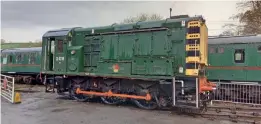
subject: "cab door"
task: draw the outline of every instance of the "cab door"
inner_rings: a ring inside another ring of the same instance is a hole
[[[66,56],[67,46],[65,40],[64,42],[63,38],[58,39],[58,37],[55,41],[55,45],[54,60],[54,71],[58,73],[61,73],[66,72],[66,59],[67,61]]]

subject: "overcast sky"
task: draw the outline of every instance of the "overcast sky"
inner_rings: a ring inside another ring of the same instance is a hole
[[[183,14],[187,14],[191,16],[197,15],[201,15],[206,18],[209,30],[209,35],[219,35],[222,31],[222,25],[227,22],[232,20],[227,20],[231,15],[236,13],[236,1],[215,1],[217,2],[209,1],[200,2],[178,1],[169,1],[163,2],[159,1],[149,2],[145,1],[141,2],[122,2],[118,1],[112,2],[108,1],[108,2],[97,1],[93,2],[89,1],[73,2],[63,2],[59,1],[55,2],[51,1],[33,2],[35,1],[21,2],[16,2],[2,1],[1,6],[1,37],[8,41],[17,42],[21,42],[34,41],[40,39],[45,32],[51,29],[79,26],[82,27],[110,25],[121,21],[125,18],[130,16],[134,16],[140,13],[156,13],[161,15],[164,17],[169,17],[169,8],[172,7],[173,9],[172,14],[175,15]]]

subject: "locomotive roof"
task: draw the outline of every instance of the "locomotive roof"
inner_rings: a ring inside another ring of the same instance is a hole
[[[151,21],[142,21],[134,23],[124,24],[119,24],[113,23],[115,24],[110,25],[95,27],[90,27],[75,29],[75,31],[90,31],[94,29],[96,30],[101,29],[105,29],[114,28],[115,31],[128,30],[133,29],[133,26],[140,26],[140,28],[149,28],[162,27],[162,24],[166,23],[179,22],[193,20],[195,20],[204,19],[200,16],[197,16],[193,17],[187,17],[173,18],[169,18],[161,20]]]
[[[261,44],[261,35],[249,35],[247,36],[237,36],[221,37],[209,37],[208,40],[208,44],[233,44],[252,43],[260,42]]]
[[[32,47],[30,48],[18,48],[4,49],[0,52],[4,53],[17,52],[38,52],[42,51],[42,47]]]
[[[52,37],[60,36],[64,36],[68,35],[69,32],[75,28],[81,28],[79,27],[74,27],[72,28],[64,28],[60,29],[52,30],[47,31],[43,36],[44,37],[49,37],[54,36]]]

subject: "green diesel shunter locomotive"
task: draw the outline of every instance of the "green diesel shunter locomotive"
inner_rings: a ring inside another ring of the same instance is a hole
[[[212,85],[206,81],[204,70],[207,63],[207,44],[208,36],[205,21],[202,17],[185,17],[172,17],[164,20],[147,22],[140,22],[120,25],[116,24],[108,26],[87,28],[83,28],[79,27],[48,31],[43,35],[42,60],[41,71],[47,82],[47,79],[54,79],[58,94],[65,94],[67,91],[71,97],[80,101],[84,101],[94,97],[100,97],[103,102],[107,104],[118,104],[127,100],[132,100],[138,107],[146,109],[153,109],[160,107],[177,106],[175,107],[186,106],[200,108],[208,101],[206,92],[212,90]]]
[[[29,84],[36,83],[40,83],[40,76],[41,56],[41,52],[42,48],[40,47],[36,47],[32,48],[21,48],[5,49],[1,50],[1,74],[12,76],[15,78],[15,82],[18,83],[25,83]]]

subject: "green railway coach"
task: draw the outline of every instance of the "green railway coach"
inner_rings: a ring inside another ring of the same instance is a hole
[[[35,47],[31,48],[19,48],[5,49],[1,50],[1,73],[3,74],[10,75],[15,77],[16,82],[21,82],[21,81],[25,83],[31,84],[33,80],[40,81],[40,77],[41,57],[41,47]]]
[[[209,65],[207,69],[207,73],[208,79],[213,81],[232,82],[232,81],[239,82],[257,82],[261,83],[261,36],[259,35],[252,35],[250,36],[245,36],[223,37],[219,37],[209,38],[209,55],[208,59]]]

